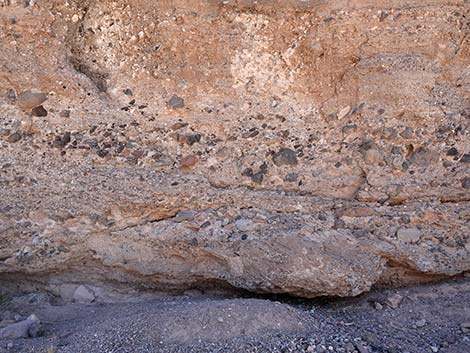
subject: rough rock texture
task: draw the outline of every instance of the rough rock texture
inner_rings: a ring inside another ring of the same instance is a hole
[[[470,6],[467,0],[232,1],[50,0],[23,2],[0,0],[0,277],[5,285],[40,286],[60,293],[86,284],[98,298],[102,288],[143,288],[169,291],[200,287],[228,286],[259,292],[288,293],[301,296],[356,295],[376,284],[401,284],[452,276],[470,270],[470,45]],[[29,112],[20,101],[22,91],[47,92],[47,100]]]

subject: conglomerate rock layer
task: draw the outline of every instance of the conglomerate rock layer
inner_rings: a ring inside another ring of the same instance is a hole
[[[46,0],[28,1],[0,0],[0,277],[4,287],[34,285],[63,293],[82,283],[98,293],[108,287],[175,291],[222,286],[266,293],[286,293],[308,297],[324,295],[350,296],[369,290],[374,285],[392,285],[443,278],[470,271],[470,3],[466,0],[281,0],[174,0]]]

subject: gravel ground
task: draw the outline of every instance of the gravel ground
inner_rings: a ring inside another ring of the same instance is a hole
[[[470,353],[470,279],[466,278],[435,284],[423,285],[399,289],[376,291],[354,298],[305,300],[288,297],[251,297],[226,298],[207,296],[154,297],[131,302],[83,305],[75,304],[58,305],[54,299],[42,294],[32,294],[11,298],[1,306],[2,327],[6,325],[8,319],[23,319],[34,312],[42,321],[42,329],[38,338],[0,340],[0,352],[65,352],[70,353],[139,352],[356,352],[423,353],[427,352]]]

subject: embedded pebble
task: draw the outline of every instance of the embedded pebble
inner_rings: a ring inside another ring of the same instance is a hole
[[[281,148],[277,153],[273,154],[272,158],[275,165],[278,166],[294,166],[298,164],[298,161],[296,153],[292,149],[286,148]]]
[[[408,243],[415,243],[419,241],[422,235],[422,232],[417,228],[400,228],[397,232],[396,237],[397,235],[398,240]]]
[[[173,95],[168,102],[169,107],[174,108],[183,108],[185,104],[184,105],[184,100],[183,98],[176,95]]]
[[[76,289],[73,294],[73,298],[72,296],[73,301],[79,303],[84,304],[88,304],[94,301],[95,300],[95,296],[94,292],[87,286],[85,285],[81,285],[76,288]]]
[[[186,221],[190,221],[194,219],[196,213],[193,211],[180,211],[173,219],[174,222],[179,223]]]
[[[190,155],[183,157],[180,162],[181,169],[182,168],[188,168],[193,166],[198,163],[199,159],[196,155]]]
[[[463,155],[460,160],[460,163],[466,163],[466,164],[470,163],[470,153],[467,153]]]
[[[36,117],[44,117],[48,115],[48,113],[46,109],[41,105],[32,109],[32,115]]]
[[[256,228],[256,224],[252,221],[248,219],[240,219],[235,221],[235,225],[240,231],[247,232],[252,231]]]
[[[11,143],[15,143],[21,140],[22,136],[19,132],[16,132],[12,134],[7,138],[7,141]]]
[[[461,184],[464,189],[470,189],[470,177],[465,177],[464,179],[463,177]]]
[[[18,107],[19,107],[24,110],[30,110],[39,106],[44,102],[47,100],[47,94],[44,93],[36,89],[30,89],[24,91],[18,95],[16,103],[17,103]]]
[[[344,118],[350,113],[351,109],[351,107],[349,106],[347,106],[345,107],[339,111],[338,115],[337,113],[337,118],[340,120]]]

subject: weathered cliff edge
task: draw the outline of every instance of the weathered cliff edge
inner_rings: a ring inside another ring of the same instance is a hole
[[[132,288],[170,291],[222,285],[266,293],[286,293],[308,297],[324,295],[350,296],[369,290],[375,284],[389,285],[437,279],[470,271],[470,95],[469,2],[464,0],[314,1],[182,1],[104,0],[70,1],[40,0],[29,3],[1,0],[0,9],[0,277],[3,287],[37,286],[63,293],[81,283],[94,288]],[[47,94],[47,100],[32,110],[22,92],[34,88]]]

